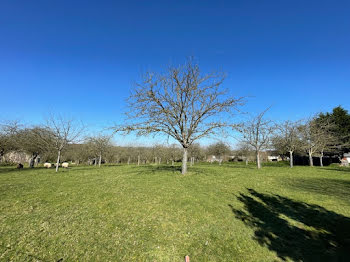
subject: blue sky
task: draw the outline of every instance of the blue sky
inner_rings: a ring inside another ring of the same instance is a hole
[[[85,122],[93,130],[98,130],[121,120],[129,90],[142,72],[150,70],[159,71],[166,65],[183,63],[188,56],[195,56],[203,71],[222,70],[228,74],[224,86],[237,96],[250,96],[244,110],[254,113],[272,105],[268,117],[276,120],[304,118],[320,111],[329,111],[338,104],[350,110],[350,1],[191,1],[30,1],[0,0],[0,119],[19,119],[27,123],[40,123],[49,112],[72,116]]]

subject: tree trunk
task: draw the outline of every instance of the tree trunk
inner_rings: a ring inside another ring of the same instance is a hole
[[[321,151],[320,160],[320,166],[323,167],[323,151]]]
[[[31,159],[30,160],[29,164],[30,168],[34,168],[36,157],[37,159],[37,154],[33,154]]]
[[[58,154],[56,165],[56,172],[58,172],[60,160],[61,151],[59,149]]]
[[[100,152],[99,159],[99,167],[101,167],[102,154]]]
[[[38,155],[35,159],[34,164],[36,166],[38,166],[40,159],[40,158]]]
[[[313,167],[313,161],[312,154],[309,150],[308,154],[309,156],[309,166]]]
[[[129,165],[130,163],[130,157],[129,155],[127,164]]]
[[[158,163],[160,166],[161,162],[161,158],[158,159]]]
[[[174,166],[174,160],[172,160],[172,166]]]
[[[188,173],[187,172],[187,148],[184,147],[183,150],[183,154],[182,165],[182,169],[181,173],[184,174]]]
[[[248,164],[248,158],[247,156],[245,161],[246,167]]]
[[[289,151],[290,157],[290,168],[293,168],[293,151]]]
[[[256,157],[257,167],[259,170],[261,167],[260,158],[260,154],[258,150],[256,153]]]
[[[138,155],[138,160],[137,164],[139,167],[140,163],[140,155]]]
[[[0,163],[3,162],[4,150],[1,150],[0,153]]]

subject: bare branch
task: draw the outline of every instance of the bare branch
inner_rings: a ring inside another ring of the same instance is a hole
[[[242,98],[229,97],[227,90],[220,89],[225,77],[223,73],[214,73],[202,75],[197,64],[190,60],[186,65],[178,67],[169,67],[166,73],[162,74],[153,73],[149,73],[144,76],[142,81],[136,85],[128,100],[128,106],[130,110],[126,113],[130,123],[123,127],[117,129],[127,133],[134,132],[138,135],[144,135],[161,133],[172,137],[179,142],[184,149],[188,148],[196,141],[201,138],[215,134],[218,130],[228,126],[228,123],[219,118],[232,114],[238,107],[244,103]]]

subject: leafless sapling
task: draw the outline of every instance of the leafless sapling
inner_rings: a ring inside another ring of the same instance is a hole
[[[291,121],[287,120],[277,125],[276,128],[277,134],[273,138],[273,142],[275,149],[279,149],[277,150],[284,152],[282,153],[288,152],[289,154],[290,167],[293,168],[293,155],[296,150],[300,148],[301,148],[300,127],[300,121]]]
[[[46,122],[46,128],[51,131],[52,134],[53,146],[57,152],[56,173],[59,169],[60,160],[62,152],[68,144],[76,142],[81,138],[82,133],[84,129],[84,126],[76,122],[72,119],[68,119],[63,117],[59,115],[57,116],[51,115]]]
[[[250,145],[254,149],[256,156],[256,160],[257,168],[259,169],[261,168],[260,155],[261,150],[266,149],[270,146],[270,142],[272,135],[274,131],[274,127],[272,121],[264,119],[264,116],[268,109],[266,109],[255,117],[240,124],[234,127],[241,133],[241,137],[239,138],[240,142]]]

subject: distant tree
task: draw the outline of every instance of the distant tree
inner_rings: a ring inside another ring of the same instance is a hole
[[[323,167],[323,160],[325,150],[329,151],[333,151],[341,145],[343,145],[341,142],[341,138],[337,136],[337,135],[334,131],[335,126],[333,121],[331,123],[329,119],[324,119],[316,118],[315,121],[316,121],[316,125],[318,128],[317,133],[318,131],[317,148],[318,148],[316,153],[318,154],[320,161],[320,166]]]
[[[1,124],[0,125],[0,163],[2,162],[5,154],[13,150],[19,149],[18,148],[19,144],[17,139],[18,133],[22,128],[22,125],[17,121],[8,121]]]
[[[66,161],[73,161],[78,165],[84,162],[87,162],[90,156],[90,154],[88,146],[84,143],[79,143],[75,144],[69,144],[67,147],[63,156],[64,157]],[[57,156],[53,157],[56,158],[56,157]]]
[[[320,121],[315,117],[309,119],[299,128],[302,140],[302,147],[307,153],[309,157],[309,165],[313,167],[313,155],[319,151],[321,155],[320,159],[321,165],[323,165],[322,160],[324,151],[326,147],[330,145],[330,143],[334,142],[333,135],[331,131],[332,127],[328,120]]]
[[[51,152],[53,148],[53,135],[49,130],[44,127],[37,126],[30,128],[25,128],[18,132],[17,136],[18,150],[23,151],[31,155],[29,163],[29,167],[33,168],[38,157],[39,156],[45,153]]]
[[[165,74],[150,73],[146,74],[141,83],[138,83],[128,100],[129,111],[128,116],[131,123],[123,130],[132,131],[136,131],[138,135],[142,135],[163,133],[173,138],[180,143],[183,149],[182,168],[182,174],[187,173],[188,148],[199,139],[211,135],[228,124],[221,117],[237,108],[243,101],[239,98],[235,98],[228,96],[227,91],[220,89],[224,79],[224,74],[210,74],[202,75],[197,64],[190,61],[187,64],[178,68],[170,66]]]
[[[87,143],[90,147],[91,152],[96,156],[96,159],[98,159],[98,163],[99,167],[101,167],[101,163],[103,154],[111,147],[111,136],[107,136],[99,135],[101,136],[96,136],[88,137],[87,139]],[[97,162],[97,161],[95,161],[95,165]]]
[[[264,119],[264,116],[268,109],[267,109],[255,117],[235,127],[241,134],[240,142],[246,144],[250,146],[254,149],[256,157],[257,168],[259,169],[261,168],[260,157],[260,153],[262,149],[267,149],[270,145],[271,138],[275,128],[272,124],[272,121]]]
[[[174,162],[179,161],[177,160],[181,159],[182,151],[181,153],[181,148],[176,144],[172,144],[169,146],[170,154],[170,160],[172,161],[172,165],[174,165]]]
[[[247,164],[248,166],[249,158],[254,155],[253,149],[251,145],[247,143],[243,142],[240,142],[236,147],[235,153],[239,156],[244,157],[245,162],[246,166]]]
[[[328,113],[321,113],[316,117],[316,121],[327,122],[333,124],[330,131],[333,133],[333,137],[337,139],[337,145],[333,148],[333,152],[341,154],[345,152],[350,151],[350,115],[347,110],[340,106],[333,108],[332,113],[326,112]]]
[[[204,159],[205,153],[203,148],[197,143],[193,143],[188,149],[188,153],[190,157],[190,160],[191,166],[194,165],[195,160],[200,160]]]
[[[108,150],[103,153],[104,154],[104,158],[107,163],[116,163],[120,160],[120,156],[121,152],[120,147],[113,145],[109,147]],[[90,156],[89,160],[90,165],[92,163],[91,161],[91,157],[95,158],[96,161],[96,155],[94,152],[90,152]],[[95,161],[96,165],[97,165],[97,160],[96,163]],[[88,147],[89,149],[89,146]]]
[[[150,148],[152,152],[152,157],[155,165],[156,164],[161,164],[162,158],[165,159],[166,155],[166,150],[165,146],[164,146],[160,144],[155,144]]]
[[[135,148],[135,152],[137,159],[137,165],[139,166],[141,163],[141,157],[143,153],[143,151],[144,151],[142,147],[137,147]]]
[[[127,147],[126,149],[125,156],[127,160],[127,163],[129,166],[135,154],[135,149],[132,147]]]
[[[223,159],[223,157],[231,152],[231,148],[228,145],[221,141],[217,142],[208,146],[207,150],[208,154],[218,156],[219,158],[219,164],[221,164],[221,162]]]
[[[284,153],[288,152],[289,153],[290,163],[290,167],[293,168],[293,153],[298,149],[300,149],[302,144],[300,134],[300,125],[301,125],[300,121],[295,121],[295,122],[287,120],[276,126],[277,134],[272,139],[272,143],[274,147],[276,150]]]
[[[75,143],[78,141],[81,136],[84,129],[82,125],[75,122],[71,119],[66,119],[61,116],[55,116],[51,115],[47,120],[45,128],[51,132],[51,136],[50,140],[46,140],[43,136],[42,141],[53,146],[57,153],[56,172],[58,172],[60,161],[62,151],[66,148],[68,144]]]

